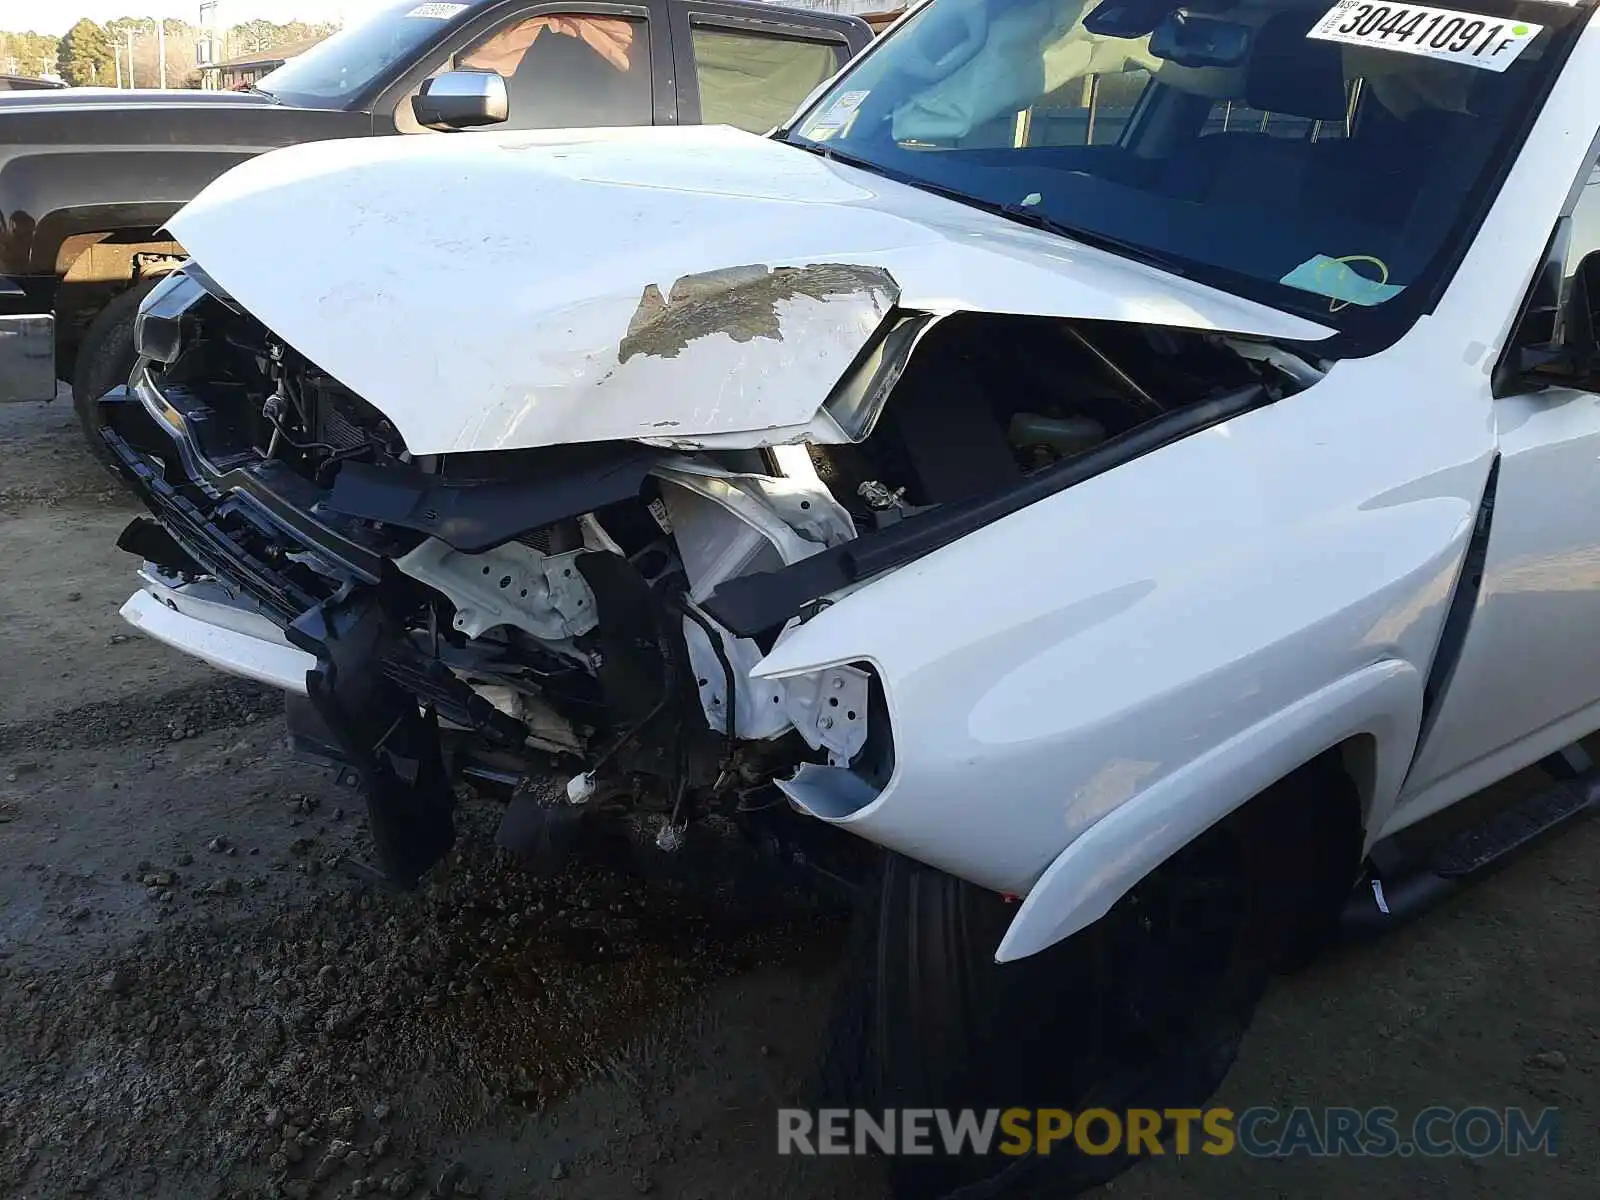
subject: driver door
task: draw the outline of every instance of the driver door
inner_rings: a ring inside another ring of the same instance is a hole
[[[1600,728],[1600,378],[1580,387],[1553,387],[1500,396],[1494,406],[1500,460],[1487,537],[1477,563],[1470,558],[1457,590],[1477,588],[1470,612],[1452,613],[1439,652],[1442,667],[1429,682],[1441,696],[1426,726],[1393,822],[1396,827],[1422,817]],[[1570,290],[1579,262],[1600,250],[1600,167],[1593,167],[1571,208],[1570,242],[1565,255],[1565,287]]]

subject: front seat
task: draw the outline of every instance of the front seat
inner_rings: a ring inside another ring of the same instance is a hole
[[[1245,71],[1243,103],[1274,118],[1297,118],[1304,123],[1296,136],[1280,136],[1254,128],[1206,134],[1183,146],[1164,166],[1160,190],[1172,196],[1215,205],[1278,208],[1299,203],[1319,147],[1310,141],[1310,122],[1343,122],[1347,112],[1342,53],[1336,44],[1310,40],[1305,35],[1319,14],[1288,12],[1274,15],[1256,32]]]

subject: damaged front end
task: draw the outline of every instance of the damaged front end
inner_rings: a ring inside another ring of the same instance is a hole
[[[653,436],[417,455],[385,414],[293,349],[191,264],[152,293],[139,319],[140,363],[129,386],[103,400],[107,445],[154,515],[132,523],[119,544],[143,560],[143,585],[122,611],[139,628],[221,668],[285,688],[296,745],[354,770],[367,796],[379,865],[395,881],[410,885],[452,845],[455,785],[468,779],[509,793],[500,841],[548,866],[585,837],[621,834],[649,852],[677,856],[705,830],[750,836],[788,861],[825,862],[794,813],[868,804],[896,772],[893,702],[868,653],[806,674],[764,679],[758,665],[788,632],[840,596],[1076,481],[1306,385],[1315,372],[1284,352],[1209,332],[1113,323],[901,309],[888,275],[830,268],[781,269],[646,288],[614,365],[645,355],[658,368],[695,343],[804,342],[771,321],[749,321],[752,294],[766,310],[868,296],[873,317],[847,369],[812,407],[701,428],[660,428]],[[719,388],[721,379],[656,371],[655,380],[678,391],[671,412],[699,412],[693,390]]]

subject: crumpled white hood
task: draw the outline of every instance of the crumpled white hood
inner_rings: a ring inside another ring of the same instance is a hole
[[[293,146],[246,162],[211,185],[169,224],[174,235],[220,286],[297,350],[386,413],[414,454],[517,448],[581,441],[745,433],[805,425],[893,307],[937,311],[971,310],[1141,322],[1295,339],[1325,337],[1322,326],[728,127],[704,126],[362,139]]]

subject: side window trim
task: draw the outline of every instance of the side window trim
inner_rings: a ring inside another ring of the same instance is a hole
[[[836,31],[820,23],[808,23],[795,20],[781,9],[775,9],[770,16],[718,5],[712,0],[693,2],[670,2],[672,42],[681,77],[677,88],[679,123],[696,124],[702,120],[700,91],[693,46],[694,29],[698,28],[782,38],[830,47],[834,50],[836,72],[851,60],[850,43],[842,30]]]
[[[373,105],[375,133],[390,132],[381,126],[392,123],[398,131],[403,128],[396,115],[426,79],[443,70],[448,70],[458,55],[499,28],[514,21],[542,15],[561,14],[626,17],[646,21],[651,68],[652,124],[671,124],[677,121],[677,90],[674,84],[674,48],[669,16],[671,6],[668,0],[510,0],[506,3],[485,12],[433,47],[428,56],[387,89]]]

